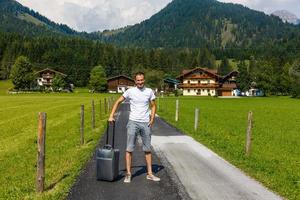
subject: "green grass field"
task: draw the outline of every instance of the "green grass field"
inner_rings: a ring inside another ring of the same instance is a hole
[[[11,83],[0,81],[0,148],[0,199],[64,199],[85,162],[90,158],[104,130],[106,123],[107,115],[100,117],[100,104],[99,100],[102,99],[102,111],[104,110],[103,105],[103,99],[109,95],[105,94],[97,94],[81,93],[82,89],[72,94],[19,94],[10,95],[6,94],[6,90]],[[46,170],[45,185],[46,191],[42,194],[36,194],[35,190],[37,147],[36,142],[37,138],[38,112],[47,112],[46,151]],[[80,105],[85,104],[85,143],[82,147],[80,144]],[[92,131],[91,124],[91,100],[95,99],[96,121],[96,128]]]
[[[8,81],[0,81],[0,186],[0,197],[4,199],[64,199],[84,164],[91,156],[104,130],[107,116],[103,116],[99,120],[99,100],[109,96],[105,94],[90,94],[85,88],[78,88],[71,94],[20,94],[8,95],[6,90],[13,85]],[[159,115],[186,133],[202,143],[274,191],[286,198],[293,200],[300,199],[300,158],[300,101],[286,97],[282,98],[251,98],[229,99],[186,97],[180,97],[180,107],[179,122],[175,122],[174,118],[175,110],[175,98],[159,98]],[[47,113],[46,158],[46,191],[42,194],[36,194],[35,189],[37,146],[36,142],[37,136],[37,118],[40,111]],[[249,110],[253,111],[254,122],[252,151],[249,157],[245,156],[244,151],[247,120],[247,115]],[[80,146],[79,116],[81,103],[85,105],[85,145]],[[91,130],[91,102],[94,98],[96,109],[96,130]],[[196,133],[193,129],[195,107],[200,108],[200,128]]]
[[[250,98],[228,99],[192,97],[180,97],[179,121],[175,123],[175,98],[159,98],[159,115],[183,131],[211,149],[265,185],[285,198],[293,200],[300,199],[300,101],[286,97],[262,98]],[[249,157],[244,155],[247,121],[247,115],[250,110],[253,111],[254,124],[253,129],[252,151]],[[196,133],[194,130],[194,112],[196,106],[200,109],[199,120],[199,129]]]

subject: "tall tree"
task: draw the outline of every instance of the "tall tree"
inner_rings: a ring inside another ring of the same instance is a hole
[[[33,70],[32,64],[29,62],[28,58],[24,56],[21,56],[16,59],[15,63],[12,68],[10,76],[14,85],[14,88],[18,90],[25,89],[31,89],[31,88],[33,85],[35,80]]]
[[[257,87],[257,88],[261,89],[266,96],[273,94],[273,91],[277,89],[274,87],[273,81],[275,80],[273,69],[273,67],[270,61],[262,60],[259,61],[257,63],[259,67],[260,65],[259,70],[258,70],[254,72],[255,76],[255,78],[254,82]]]
[[[200,57],[199,61],[201,66],[205,67],[210,68],[210,69],[215,67],[215,56],[211,54],[207,48],[205,48],[201,51],[200,52]]]
[[[225,56],[222,60],[220,65],[218,69],[218,73],[223,76],[226,75],[231,72],[232,68],[230,65],[229,61]]]
[[[290,68],[289,73],[292,78],[292,93],[293,97],[300,98],[300,61],[295,61],[297,62],[294,62],[293,66]]]
[[[63,90],[66,85],[66,83],[63,77],[59,75],[57,75],[53,78],[52,85],[52,89],[55,91],[60,91],[62,88]]]
[[[250,89],[251,83],[251,78],[250,73],[249,73],[247,64],[243,61],[240,61],[238,65],[238,69],[239,73],[237,77],[237,85],[239,89],[243,92],[244,92]]]
[[[146,78],[146,83],[150,88],[155,89],[157,88],[160,89],[163,83],[163,77],[164,73],[163,71],[151,69],[152,70],[147,70],[145,74]]]
[[[101,92],[101,91],[105,91],[107,83],[107,80],[105,71],[103,67],[99,65],[100,66],[96,66],[91,70],[89,84],[89,88],[94,91]]]

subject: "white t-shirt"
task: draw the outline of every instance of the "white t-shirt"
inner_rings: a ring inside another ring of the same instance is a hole
[[[154,100],[155,98],[154,92],[149,88],[143,87],[142,89],[136,88],[138,87],[133,87],[124,92],[123,95],[124,98],[129,100],[130,104],[130,112],[129,119],[133,121],[142,122],[149,122],[150,120],[150,111],[149,107],[150,101]]]

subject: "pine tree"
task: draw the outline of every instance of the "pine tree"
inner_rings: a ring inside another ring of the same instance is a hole
[[[244,61],[240,61],[238,65],[238,69],[239,73],[237,77],[237,85],[239,89],[243,92],[244,92],[250,89],[251,83],[251,77],[248,70],[248,67]]]
[[[93,91],[102,92],[100,91],[105,91],[107,83],[106,75],[105,71],[103,67],[99,65],[100,66],[96,66],[91,70],[89,84],[89,89],[91,89]]]
[[[292,67],[290,68],[289,73],[292,78],[292,96],[296,98],[300,98],[300,61],[295,61]]]
[[[10,78],[11,78],[14,85],[14,88],[18,90],[23,90],[23,89],[27,90],[31,89],[31,87],[34,83],[35,80],[33,70],[32,64],[29,62],[28,58],[24,56],[21,56],[16,59],[15,63],[12,68]]]
[[[224,58],[223,58],[220,65],[218,69],[218,73],[223,76],[226,75],[231,72],[232,68],[230,65],[229,61],[226,57]]]

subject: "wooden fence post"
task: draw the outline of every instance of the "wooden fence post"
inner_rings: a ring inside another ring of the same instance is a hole
[[[179,101],[180,100],[176,99],[176,106],[175,119],[176,123],[178,120],[178,116],[179,118],[178,114],[179,116]]]
[[[44,191],[45,172],[45,146],[46,128],[46,113],[42,112],[39,113],[38,132],[38,138],[37,142],[38,146],[37,163],[37,171],[36,188],[37,192],[41,193],[42,192]]]
[[[92,129],[95,129],[95,107],[94,100],[92,100]]]
[[[102,115],[101,111],[102,113],[101,105],[102,103],[100,98],[99,105],[99,117],[101,120],[101,113]]]
[[[104,98],[104,109],[106,115],[107,113],[107,100],[108,99]]]
[[[111,106],[111,111],[114,105],[115,101],[114,97],[112,97]]]
[[[84,143],[84,105],[81,105],[80,121],[81,122],[80,125],[81,141],[81,145],[85,144]]]
[[[195,119],[194,126],[194,130],[197,131],[198,127],[199,113],[199,109],[197,108],[195,108]]]
[[[110,98],[108,98],[107,101],[107,110],[109,113],[110,107]]]
[[[110,111],[111,111],[114,105],[115,101],[116,101],[114,97],[112,97],[111,102],[111,107]]]
[[[251,110],[248,114],[248,123],[246,137],[246,148],[245,146],[246,155],[250,155],[251,146],[252,136],[252,128],[253,124],[252,120],[253,114]]]
[[[112,107],[112,98],[110,97],[109,101],[110,99],[109,103],[110,101],[109,106],[110,104],[109,109],[109,113]]]

